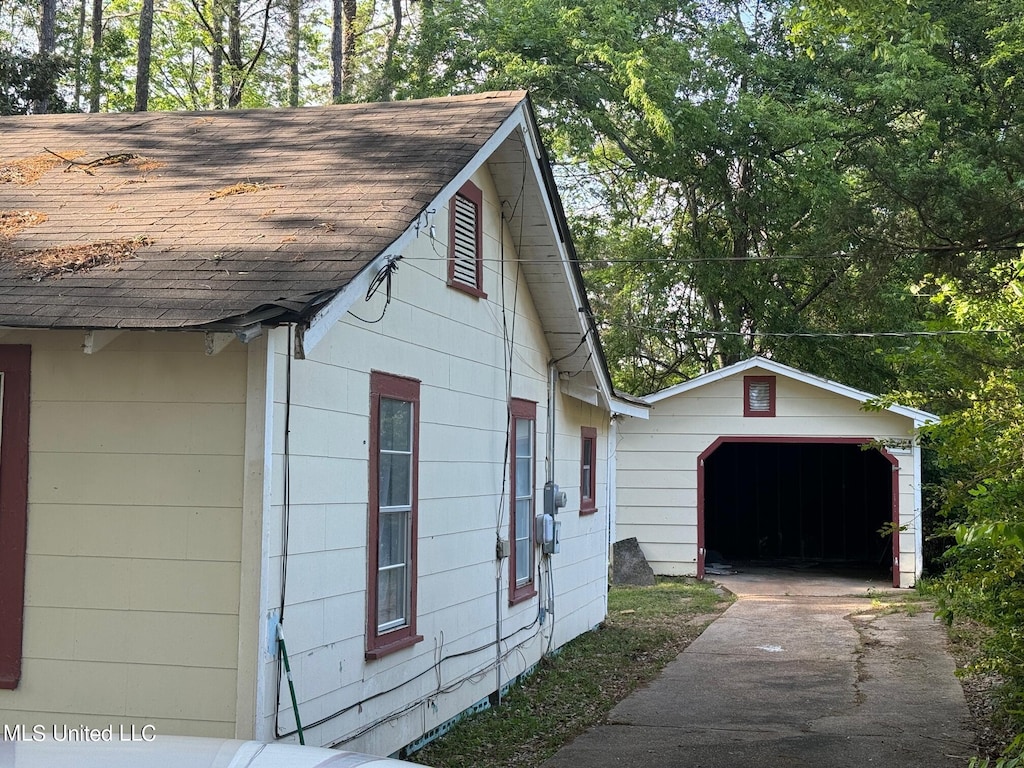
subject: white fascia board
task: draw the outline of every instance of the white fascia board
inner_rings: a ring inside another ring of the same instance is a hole
[[[311,318],[305,328],[300,326],[296,341],[297,348],[304,356],[312,351],[334,326],[366,292],[377,273],[390,260],[402,255],[406,249],[419,235],[422,230],[421,224],[422,211],[405,231],[370,262]],[[423,211],[436,210],[447,203],[462,186],[481,168],[513,131],[519,129],[534,142],[525,110],[525,101],[514,109],[499,128],[478,151],[469,163],[424,207]]]
[[[647,420],[650,418],[650,408],[613,397],[610,402],[612,415],[617,415],[630,416]]]
[[[738,363],[694,378],[690,380],[649,395],[643,399],[652,404],[673,396],[737,374],[755,368],[760,368],[771,372],[854,400],[862,404],[875,399],[874,395],[834,381],[813,375],[792,367],[759,356],[755,356]],[[893,404],[883,409],[913,420],[915,428],[938,420],[938,416],[921,410]]]

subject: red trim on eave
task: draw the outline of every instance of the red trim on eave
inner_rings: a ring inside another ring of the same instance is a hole
[[[25,568],[27,539],[29,432],[31,347],[27,345],[0,345],[0,371],[4,373],[2,412],[0,423],[3,433],[0,443],[0,689],[15,689],[20,683],[23,635]]]
[[[844,437],[738,436],[723,436],[717,438],[698,456],[697,463],[697,579],[703,579],[704,575],[706,549],[704,535],[705,495],[705,477],[704,466],[705,460],[709,457],[724,443],[769,443],[852,444],[863,445],[878,442],[872,438]],[[893,541],[893,585],[899,588],[899,463],[897,458],[882,446],[874,448],[892,465],[891,498],[891,515],[894,526]]]
[[[483,198],[481,189],[472,182],[468,180],[456,194],[473,203],[476,208],[475,246],[476,260],[476,285],[471,285],[455,278],[455,262],[454,255],[456,230],[455,197],[449,203],[449,236],[447,285],[477,298],[487,298],[483,286]]]

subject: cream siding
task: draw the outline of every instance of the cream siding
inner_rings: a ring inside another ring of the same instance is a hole
[[[245,351],[237,342],[215,357],[205,356],[202,335],[125,333],[92,355],[82,353],[83,333],[14,331],[2,341],[32,345],[29,497],[23,671],[18,689],[0,692],[0,712],[5,723],[86,725],[153,724],[159,733],[231,736],[235,735],[242,463],[246,384]]]
[[[655,573],[667,575],[695,575],[697,560],[697,458],[720,436],[852,437],[907,442],[913,437],[913,420],[889,411],[866,411],[853,399],[782,375],[776,376],[776,417],[743,417],[743,375],[776,375],[755,367],[655,402],[648,421],[626,418],[619,426],[617,462],[617,540],[636,536]],[[920,502],[918,469],[911,449],[892,451],[899,463],[899,511],[901,525],[909,526],[900,536],[900,585],[911,587],[920,571]]]
[[[517,268],[513,240],[502,221],[496,191],[485,167],[472,178],[484,195],[484,300],[446,286],[447,209],[434,214],[435,240],[426,226],[398,263],[386,309],[383,289],[370,302],[358,302],[306,359],[291,361],[288,547],[284,626],[307,743],[334,744],[377,754],[390,754],[477,702],[538,661],[544,652],[597,625],[605,615],[608,526],[607,509],[602,505],[597,514],[579,517],[580,427],[598,428],[597,499],[606,498],[608,412],[560,394],[556,395],[556,480],[568,494],[568,507],[561,511],[561,553],[544,562],[538,596],[511,607],[508,598],[508,562],[496,563],[496,538],[508,538],[509,509],[506,465],[507,405],[509,395],[537,402],[537,511],[541,511],[548,423],[547,362],[551,358],[526,280]],[[364,660],[366,622],[369,374],[372,369],[420,380],[418,589],[417,628],[423,642],[373,661]],[[265,644],[260,676],[266,695],[257,735],[267,739],[294,729],[294,716],[272,647]],[[267,522],[268,593],[263,614],[273,623],[281,596],[284,499],[278,481]],[[274,478],[283,478],[287,346],[279,329],[274,374]],[[538,608],[551,580],[558,613],[539,619]]]

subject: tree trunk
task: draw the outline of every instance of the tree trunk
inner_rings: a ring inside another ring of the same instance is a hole
[[[143,0],[139,23],[139,36],[134,111],[147,111],[148,107],[153,21],[154,9],[152,0]]]
[[[357,0],[341,0],[343,8],[343,34],[341,58],[341,86],[342,100],[350,98],[354,93],[354,68],[356,49],[356,32]]]
[[[41,0],[40,5],[39,53],[42,60],[47,63],[52,59],[55,47],[56,0]],[[33,100],[31,111],[38,114],[48,113],[49,109],[49,96],[45,95]]]
[[[243,66],[241,48],[241,17],[240,0],[230,0],[228,7],[228,45],[227,58],[229,66],[229,80],[228,109],[236,108],[241,104],[243,83]]]
[[[393,21],[388,36],[384,60],[381,69],[381,74],[376,91],[376,100],[385,101],[390,100],[393,94],[393,75],[394,55],[402,27],[403,16],[402,7],[402,0],[392,0]]]
[[[212,105],[215,110],[224,109],[224,84],[223,71],[224,49],[222,9],[219,2],[214,2],[210,27],[212,40],[211,57],[211,65]]]
[[[87,8],[88,0],[79,0],[78,7],[78,15],[77,34],[75,39],[74,52],[75,59],[74,63],[75,75],[75,106],[77,110],[81,108],[86,76],[86,68],[84,60],[84,39],[87,20]]]
[[[92,48],[90,62],[90,112],[99,112],[100,106],[102,79],[102,54],[103,32],[103,0],[93,0],[92,19]]]
[[[288,102],[290,107],[299,107],[299,65],[301,30],[300,0],[288,0],[288,20],[289,78]]]
[[[332,0],[332,28],[330,55],[331,67],[331,93],[332,103],[342,103],[343,91],[343,5],[342,0]]]

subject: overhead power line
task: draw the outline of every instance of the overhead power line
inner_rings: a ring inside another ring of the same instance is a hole
[[[597,323],[601,328],[616,327],[659,333],[670,333],[685,337],[696,338],[738,337],[749,338],[902,338],[1002,334],[1013,333],[1006,329],[978,329],[927,331],[817,332],[762,332],[682,330],[666,327],[637,325],[625,323]]]

